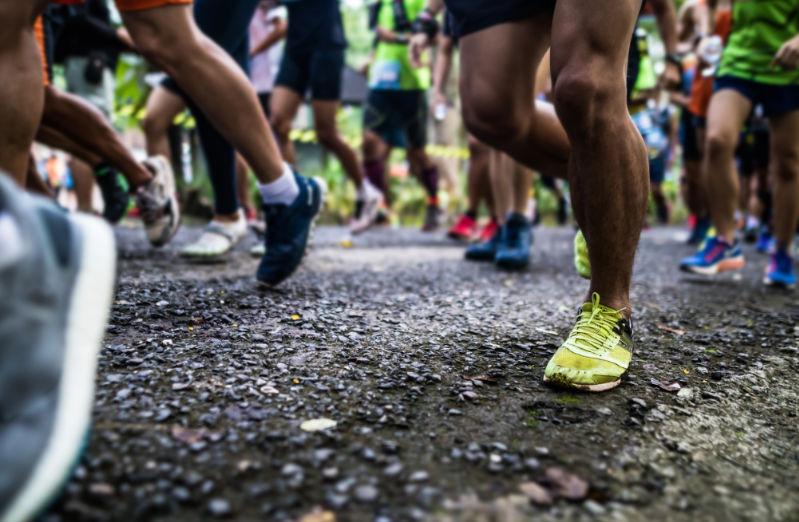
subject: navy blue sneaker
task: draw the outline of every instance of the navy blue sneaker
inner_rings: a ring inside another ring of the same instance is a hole
[[[714,275],[723,272],[741,270],[745,265],[745,261],[739,244],[730,245],[717,237],[712,237],[706,241],[705,245],[697,251],[694,255],[683,259],[680,264],[680,269],[683,271],[703,275]]]
[[[794,272],[793,260],[784,249],[777,249],[771,256],[770,262],[767,268],[764,279],[764,283],[769,286],[775,286],[792,289],[796,286],[796,276]]]
[[[501,234],[499,243],[494,261],[498,267],[509,270],[519,270],[528,266],[530,259],[530,252],[533,240],[532,226],[530,222],[525,216],[515,213],[510,215],[508,219],[501,229]]]
[[[292,275],[300,265],[305,254],[312,226],[321,209],[324,198],[324,181],[317,179],[310,179],[294,173],[299,187],[299,194],[292,205],[277,204],[273,205],[264,205],[264,213],[266,224],[265,253],[261,260],[256,276],[258,281],[269,286],[276,286]]]
[[[465,259],[473,261],[489,262],[493,262],[495,259],[502,231],[502,227],[498,227],[489,240],[473,244],[468,246],[465,251]]]

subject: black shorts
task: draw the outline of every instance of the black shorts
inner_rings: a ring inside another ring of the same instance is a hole
[[[683,108],[681,112],[680,121],[680,137],[684,161],[700,161],[702,157],[699,146],[697,130],[699,127],[697,119],[689,110]]]
[[[495,0],[491,1],[477,0],[445,0],[447,10],[451,14],[452,30],[454,36],[461,38],[469,34],[500,24],[526,19],[543,12],[553,12],[556,0]]]
[[[336,101],[341,99],[341,83],[345,57],[343,49],[337,48],[328,50],[294,51],[285,51],[276,80],[276,85],[288,88],[304,97],[310,91],[310,99],[324,101]]]
[[[727,89],[735,91],[750,100],[753,105],[763,105],[763,115],[767,118],[776,117],[799,110],[799,85],[776,85],[757,82],[732,76],[723,76],[715,78],[714,92]]]
[[[394,147],[413,149],[424,148],[427,144],[427,118],[428,114],[426,94],[420,90],[400,90],[374,89],[369,91],[364,111],[363,124],[364,128],[377,134],[388,144]]]
[[[736,151],[736,155],[739,161],[739,171],[742,176],[747,178],[752,176],[756,171],[768,168],[770,153],[770,135],[768,129],[758,129],[754,130],[748,130],[741,134],[738,147]]]

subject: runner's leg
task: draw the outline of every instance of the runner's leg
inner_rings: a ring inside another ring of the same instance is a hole
[[[774,177],[773,206],[773,213],[774,233],[778,248],[784,249],[789,252],[796,232],[799,219],[799,139],[799,111],[795,111],[770,119],[771,139],[771,167]]]
[[[145,135],[147,152],[149,156],[162,155],[171,161],[171,150],[168,132],[174,120],[186,107],[184,100],[179,96],[160,84],[153,90],[148,98],[146,108],[146,115],[142,125]]]
[[[704,163],[705,185],[707,189],[707,200],[712,220],[718,236],[723,238],[727,243],[732,244],[735,238],[735,212],[738,202],[739,183],[734,162],[734,154],[739,138],[741,128],[752,108],[751,101],[733,89],[725,89],[715,93],[711,99],[708,112],[705,145]]]
[[[603,304],[618,310],[629,307],[629,294],[634,256],[644,218],[648,195],[647,155],[643,141],[628,115],[625,82],[627,57],[635,23],[640,7],[640,0],[595,0],[588,10],[582,0],[558,0],[552,24],[552,53],[553,89],[556,108],[571,141],[572,151],[569,168],[574,213],[588,244],[592,269],[592,277],[589,297],[595,292],[601,296]]]
[[[355,152],[343,139],[339,133],[336,121],[337,112],[340,106],[340,102],[335,100],[315,100],[312,103],[314,122],[317,138],[320,144],[336,156],[344,169],[348,178],[358,187],[362,185],[364,177]]]
[[[35,15],[43,9],[47,2],[43,0],[28,1],[10,0],[0,0],[0,79],[0,123],[0,169],[6,172],[24,188],[26,175],[27,177],[30,148],[39,125],[44,102],[42,86],[42,67],[40,53],[34,35],[33,26]]]
[[[550,14],[540,14],[525,20],[497,25],[465,36],[461,42],[461,91],[465,121],[471,133],[487,144],[503,149],[517,160],[536,170],[557,177],[565,177],[569,153],[568,139],[550,104],[539,102],[532,103],[534,72],[549,46]],[[531,52],[519,52],[521,47]]]
[[[296,157],[294,147],[290,137],[291,130],[293,121],[302,103],[302,99],[301,95],[289,88],[278,85],[275,88],[270,102],[271,114],[272,114],[271,121],[277,137],[283,159],[290,164],[296,164]]]
[[[216,127],[247,160],[262,184],[277,180],[283,173],[283,166],[277,146],[261,109],[256,95],[245,74],[221,48],[201,33],[194,22],[190,6],[168,6],[139,11],[123,11],[123,19],[139,51],[149,59],[164,69],[189,96]],[[226,103],[219,103],[222,98]]]

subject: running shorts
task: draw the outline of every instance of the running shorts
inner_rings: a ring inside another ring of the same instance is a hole
[[[427,146],[427,101],[425,91],[419,90],[400,90],[374,89],[369,91],[363,114],[363,124],[364,128],[378,134],[385,142],[393,147],[399,147],[411,149],[419,149]]]
[[[680,137],[684,161],[700,161],[702,158],[699,146],[697,131],[699,127],[697,117],[686,108],[681,109],[680,124]]]
[[[39,51],[43,70],[42,79],[43,85],[46,86],[50,84],[50,78],[46,48],[45,32],[43,16],[39,15],[36,19],[34,25],[34,33]]]
[[[482,0],[445,0],[446,6],[451,18],[452,32],[455,37],[460,38],[472,33],[500,24],[526,19],[543,12],[554,12],[555,0],[494,0],[489,2]]]
[[[344,65],[344,50],[339,48],[324,50],[320,49],[300,52],[288,50],[284,53],[276,80],[275,85],[287,88],[304,97],[309,90],[312,99],[322,101],[340,101],[342,76]]]
[[[779,85],[763,83],[728,75],[715,78],[714,93],[723,90],[734,90],[749,100],[753,106],[762,105],[763,109],[763,115],[767,118],[776,117],[799,110],[799,85]]]
[[[193,0],[116,0],[116,5],[120,12],[142,11],[170,5],[188,5],[192,4]],[[74,5],[83,3],[83,0],[53,0],[53,3],[61,5]]]

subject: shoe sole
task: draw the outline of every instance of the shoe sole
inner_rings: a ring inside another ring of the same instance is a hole
[[[584,391],[595,393],[607,391],[617,387],[621,383],[621,379],[611,382],[593,385],[589,385],[569,383],[558,380],[552,380],[545,376],[542,381],[551,386],[560,388]]]
[[[681,271],[700,275],[713,276],[726,272],[742,270],[746,264],[744,258],[734,258],[732,259],[725,260],[708,267],[690,266],[681,266]]]
[[[65,348],[56,409],[52,430],[47,443],[31,474],[7,512],[0,517],[1,522],[18,522],[32,519],[60,490],[69,477],[76,464],[90,425],[94,398],[94,387],[98,358],[109,316],[115,278],[116,250],[113,234],[107,225],[95,218],[77,215],[72,220],[81,233],[82,249],[79,270],[71,296],[65,339]]]
[[[794,290],[797,284],[788,284],[781,282],[770,280],[767,276],[763,278],[763,283],[767,286],[774,288],[779,288],[787,290]]]

